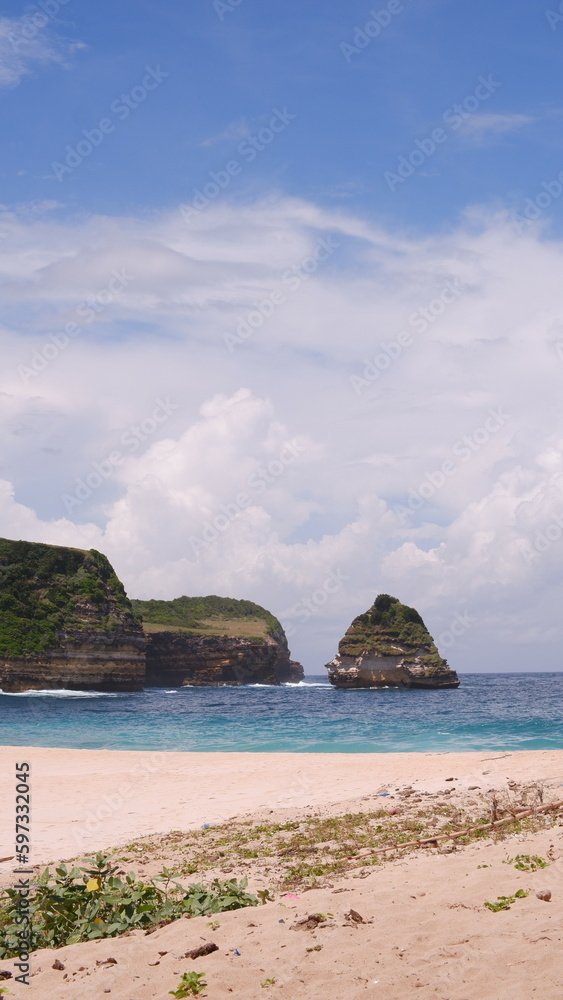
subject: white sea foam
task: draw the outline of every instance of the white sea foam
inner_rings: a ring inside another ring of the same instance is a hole
[[[180,689],[167,689],[155,687],[143,688],[143,694],[176,694],[180,692],[184,687],[188,687],[190,685],[182,685]]]
[[[333,686],[327,682],[313,682],[301,681],[299,682],[287,682],[282,685],[284,687],[293,687],[297,688],[304,687],[311,687],[326,688],[332,690]]]
[[[280,684],[279,687],[286,688],[317,687],[332,689],[332,685],[321,682],[311,682],[302,681],[298,682],[284,682]],[[275,690],[279,685],[260,683],[252,683],[254,684],[240,685],[249,688],[267,688]]]
[[[81,699],[88,698],[115,698],[120,697],[120,693],[114,692],[84,691],[65,689],[52,689],[30,690],[19,692],[6,692],[0,689],[0,694],[7,697],[44,697],[64,699],[68,699],[77,698]]]

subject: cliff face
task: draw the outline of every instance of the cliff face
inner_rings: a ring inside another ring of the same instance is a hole
[[[59,688],[113,691],[140,691],[145,685],[160,686],[267,683],[276,684],[303,679],[303,667],[291,660],[283,627],[268,611],[250,602],[218,597],[198,598],[183,597],[173,601],[129,601],[107,558],[94,550],[86,551],[56,546],[0,539],[0,689],[6,692]]]
[[[290,659],[286,638],[282,626],[269,612],[252,602],[212,596],[204,598],[182,597],[172,601],[132,601],[134,608],[142,617],[147,640],[147,684],[151,686],[214,685],[234,685],[258,683],[275,684],[303,679],[303,667]]]
[[[139,620],[135,615],[122,587],[106,557],[94,550],[86,551],[57,546],[0,539],[0,688],[7,692],[54,688],[86,689],[112,691],[131,691],[143,689],[145,675],[145,639]]]
[[[459,686],[459,679],[439,653],[419,614],[413,609],[401,604],[397,599],[386,595],[379,595],[372,607],[354,620],[339,644],[339,652],[327,666],[329,681],[338,688],[380,687],[394,686],[416,688],[449,688]]]
[[[213,685],[235,685],[252,683],[279,684],[275,669],[278,655],[278,646],[273,642],[256,643],[251,640],[224,636],[205,636],[184,634],[172,631],[157,632],[147,634],[147,667],[146,682],[148,686],[171,686],[176,687],[184,685],[204,686]]]

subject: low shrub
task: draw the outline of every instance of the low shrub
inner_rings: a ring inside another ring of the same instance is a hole
[[[109,867],[106,856],[98,854],[89,867],[68,869],[64,864],[57,868],[54,877],[47,868],[34,884],[25,908],[31,922],[29,951],[45,948],[56,948],[86,940],[114,937],[134,929],[147,929],[162,922],[170,922],[185,915],[198,916],[258,905],[258,897],[246,892],[247,880],[213,880],[210,885],[192,884],[186,888],[173,880],[165,869],[162,875],[145,883],[129,872],[123,879],[116,876],[117,867]],[[21,897],[18,890],[9,888],[0,892],[0,959],[7,959],[19,954],[22,923]]]

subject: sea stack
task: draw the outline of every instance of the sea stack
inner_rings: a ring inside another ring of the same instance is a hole
[[[173,600],[132,600],[133,609],[142,619],[147,643],[146,656],[146,682],[148,686],[214,686],[295,683],[303,679],[304,673],[302,665],[291,660],[286,636],[282,625],[269,611],[251,601],[213,596],[204,597],[180,597]]]
[[[60,546],[0,539],[0,689],[7,693],[21,692],[32,689],[63,689],[110,691],[142,691],[145,678],[145,639],[139,618],[135,615],[123,587],[107,558],[96,550],[87,551]]]
[[[341,689],[394,687],[417,688],[452,688],[460,686],[458,676],[441,656],[421,617],[415,609],[400,603],[397,598],[381,593],[367,612],[355,618],[339,644],[339,652],[327,666],[329,683]]]

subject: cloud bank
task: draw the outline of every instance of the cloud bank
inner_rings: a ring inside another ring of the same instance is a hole
[[[216,201],[185,222],[179,209],[141,218],[62,218],[54,205],[34,206],[1,218],[0,277],[3,303],[2,443],[0,535],[102,549],[112,560],[130,595],[144,598],[213,593],[253,599],[270,608],[291,630],[293,651],[313,673],[331,656],[348,622],[384,590],[419,608],[455,669],[559,669],[561,557],[563,550],[562,416],[563,320],[560,292],[563,246],[532,226],[520,233],[508,216],[469,212],[454,231],[424,238],[377,227],[342,211],[330,213],[310,203],[281,196],[249,205]],[[461,615],[466,628],[451,631]]]

